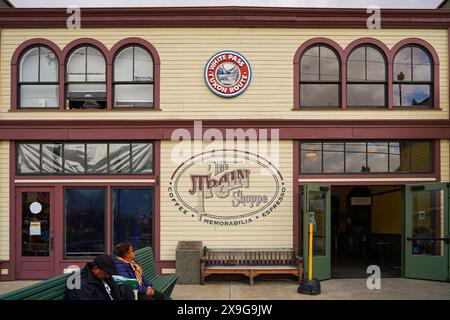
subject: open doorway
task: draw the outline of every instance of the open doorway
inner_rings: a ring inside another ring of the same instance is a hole
[[[331,278],[346,278],[367,277],[366,269],[370,265],[376,265],[380,266],[383,277],[401,277],[402,254],[403,196],[403,186],[333,186],[331,196],[331,218],[332,222],[331,239]]]

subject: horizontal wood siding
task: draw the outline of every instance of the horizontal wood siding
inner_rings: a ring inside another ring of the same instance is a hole
[[[73,30],[59,29],[4,29],[1,33],[1,119],[58,119],[62,117],[68,119],[181,119],[223,119],[227,118],[284,119],[448,119],[448,31],[443,29],[384,29],[378,30],[356,29],[251,28],[138,28],[102,29],[98,28]],[[129,111],[100,112],[96,111],[50,112],[8,112],[10,101],[10,60],[15,49],[24,41],[35,37],[42,37],[52,41],[62,48],[72,40],[83,37],[90,37],[98,40],[110,48],[120,40],[129,37],[140,37],[152,43],[158,51],[161,59],[161,112]],[[440,100],[442,110],[374,110],[292,111],[293,103],[293,57],[298,47],[305,41],[315,37],[327,37],[339,43],[343,48],[356,39],[364,37],[372,37],[384,42],[390,49],[403,38],[418,37],[427,41],[434,47],[440,57]],[[250,62],[253,72],[252,82],[245,93],[236,98],[224,99],[213,95],[204,83],[203,72],[205,64],[214,53],[228,49],[241,52]]]
[[[450,144],[448,139],[442,139],[440,143],[440,153],[441,153],[440,157],[441,165],[440,163],[441,169],[441,181],[446,182],[450,181]]]
[[[172,202],[168,194],[168,189],[171,176],[181,161],[173,163],[171,159],[171,151],[175,143],[163,141],[161,145],[161,219],[160,223],[161,233],[161,260],[174,260],[178,241],[203,241],[204,246],[213,247],[227,247],[231,248],[248,247],[293,247],[293,241],[293,190],[292,186],[293,172],[293,146],[292,141],[281,141],[279,146],[280,156],[278,168],[282,174],[286,189],[286,193],[281,205],[268,216],[257,219],[253,218],[253,222],[248,224],[235,226],[216,226],[207,224],[190,215],[183,215]],[[260,193],[271,192],[272,186],[268,186],[260,181],[262,177],[256,176],[257,181],[251,175],[250,180],[253,191]],[[216,201],[210,199],[207,206],[215,212],[220,212],[241,209],[231,207],[231,198],[229,207],[219,207]]]

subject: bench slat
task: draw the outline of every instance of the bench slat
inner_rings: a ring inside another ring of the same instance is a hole
[[[205,248],[203,259],[203,280],[206,275],[213,274],[215,270],[218,273],[226,273],[226,270],[241,272],[249,277],[252,285],[252,277],[264,273],[284,273],[288,272],[299,276],[300,277],[303,271],[298,261],[293,248],[240,248],[236,249],[228,248]],[[254,275],[251,270],[255,271]]]
[[[67,287],[67,278],[72,274],[63,274],[40,282],[14,291],[6,294],[0,295],[0,300],[61,300],[65,298]],[[177,274],[165,275],[159,275],[154,261],[152,249],[151,247],[148,247],[136,250],[136,262],[142,267],[144,276],[150,280],[153,284],[155,289],[162,292],[167,299],[170,299],[171,294],[175,286],[178,276]]]

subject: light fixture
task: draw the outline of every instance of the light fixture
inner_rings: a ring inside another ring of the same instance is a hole
[[[315,158],[319,155],[318,154],[314,152],[309,152],[311,153],[307,153],[304,155],[308,158]]]

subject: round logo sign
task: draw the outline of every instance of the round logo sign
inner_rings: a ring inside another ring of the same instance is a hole
[[[243,55],[237,52],[231,51],[224,51],[217,53],[210,58],[205,67],[205,80],[210,90],[215,94],[222,97],[229,98],[237,96],[244,92],[249,85],[251,80],[251,69],[250,65]]]
[[[205,152],[196,155],[185,161],[173,172],[167,191],[172,203],[178,211],[184,215],[198,218],[203,223],[220,226],[234,226],[251,223],[273,214],[281,204],[286,193],[286,187],[281,173],[271,162],[260,156],[246,151],[224,149]]]

